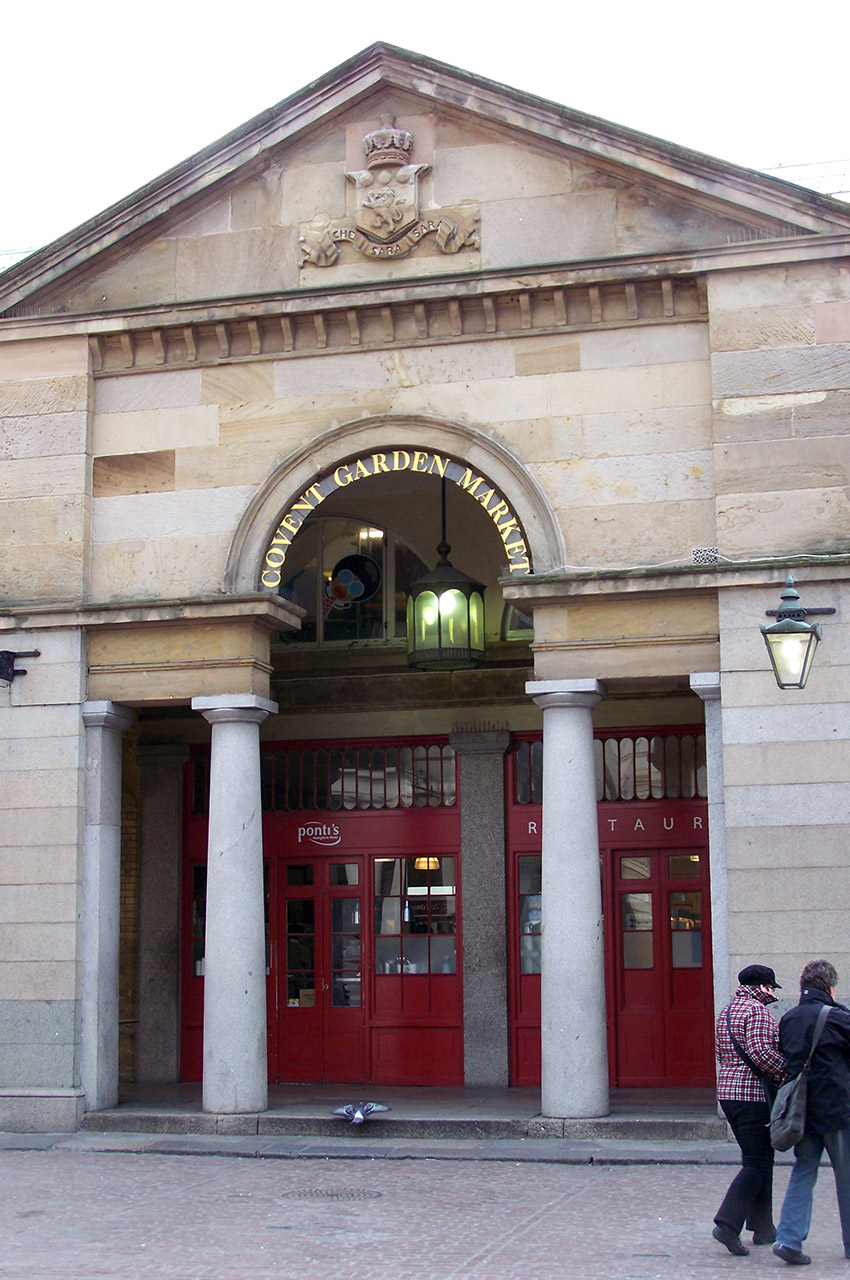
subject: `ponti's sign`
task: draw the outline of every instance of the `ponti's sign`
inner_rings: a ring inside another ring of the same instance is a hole
[[[342,464],[307,488],[285,513],[265,553],[261,580],[263,587],[275,591],[281,583],[283,567],[293,539],[306,519],[332,494],[363,479],[392,472],[408,471],[440,477],[454,483],[481,504],[494,523],[504,545],[510,573],[519,577],[531,573],[530,555],[520,523],[507,502],[487,479],[466,465],[448,457],[427,451],[414,449],[395,449],[367,454]]]

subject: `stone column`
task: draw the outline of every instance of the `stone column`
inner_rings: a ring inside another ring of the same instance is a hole
[[[86,729],[86,760],[82,892],[82,917],[81,1084],[86,1096],[86,1110],[103,1110],[117,1105],[118,1095],[120,888],[121,828],[122,734],[136,718],[133,710],[109,701],[84,702],[81,712]]]
[[[690,678],[691,689],[703,700],[705,713],[708,808],[712,954],[715,1014],[719,1013],[730,997],[728,894],[728,879],[726,849],[725,790],[723,755],[721,681],[719,672],[693,673]]]
[[[177,744],[139,746],[141,831],[140,856],[139,960],[138,979],[138,1020],[136,1050],[136,1079],[140,1082],[173,1082],[179,1080],[179,1023],[180,935],[183,766],[190,756],[187,747]]]
[[[212,725],[205,951],[203,1080],[203,1110],[218,1113],[253,1113],[268,1108],[264,902],[260,776],[259,724],[277,709],[276,704],[254,694],[194,697],[191,704]]]
[[[604,687],[594,679],[533,681],[525,689],[543,710],[542,921],[542,1111],[544,1116],[579,1118],[604,1116],[609,1110],[605,986],[600,863],[593,743],[592,710],[605,695]]]
[[[464,1082],[467,1087],[507,1087],[509,1083],[505,856],[504,755],[511,739],[508,731],[454,732],[449,741],[459,756],[460,781],[463,906]]]

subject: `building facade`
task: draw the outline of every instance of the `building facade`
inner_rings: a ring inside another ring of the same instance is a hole
[[[773,964],[787,989],[814,952],[846,969],[850,754],[850,672],[840,629],[850,603],[850,208],[842,203],[600,121],[379,44],[0,276],[0,389],[3,538],[0,633],[0,1124],[9,1129],[74,1129],[85,1112],[114,1105],[120,1081],[203,1080],[204,1108],[221,1114],[264,1110],[270,1082],[541,1086],[545,1116],[604,1115],[611,1086],[712,1084],[712,1016],[745,961]],[[448,541],[451,563],[481,585],[483,658],[422,667],[407,658],[440,614],[416,625],[405,601]],[[778,690],[758,631],[790,572],[809,607],[835,608],[805,690]]]

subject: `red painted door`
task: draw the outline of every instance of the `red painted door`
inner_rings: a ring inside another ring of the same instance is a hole
[[[608,953],[614,956],[608,997],[613,999],[611,1044],[613,1049],[612,1075],[620,1086],[710,1085],[714,1079],[711,1003],[710,926],[708,916],[707,852],[704,848],[668,846],[662,849],[613,847],[605,852],[612,910],[606,911]]]
[[[519,1087],[530,1087],[540,1084],[541,960],[541,887],[542,859],[540,853],[520,852],[514,857],[508,880],[511,889],[509,951],[510,975],[512,1084]]]
[[[599,805],[599,820],[605,948],[610,1083],[614,1086],[709,1086],[714,1082],[712,973],[710,943],[708,855],[705,806],[697,801],[633,806]],[[511,1081],[516,1086],[533,1086],[540,1082],[540,945],[541,811],[529,804],[509,814],[510,855],[508,863],[511,1062]]]
[[[298,858],[280,860],[278,868],[277,971],[277,1079],[285,1083],[364,1083],[365,1077],[364,1007],[368,997],[368,974],[363,965],[364,904],[362,859],[343,860]]]
[[[374,991],[371,1013],[371,1081],[376,1084],[463,1085],[463,1019],[459,945],[459,857],[440,854],[434,846],[423,845],[414,856],[381,856],[374,858]]]

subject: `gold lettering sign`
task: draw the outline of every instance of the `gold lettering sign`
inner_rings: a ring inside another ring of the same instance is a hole
[[[361,456],[340,465],[306,489],[282,517],[265,553],[261,578],[263,587],[275,591],[281,583],[283,567],[293,538],[309,515],[330,495],[361,480],[375,475],[406,471],[443,477],[457,485],[482,506],[494,523],[503,543],[511,575],[524,576],[531,572],[530,554],[519,522],[506,500],[485,477],[450,457],[418,449],[395,449]]]

